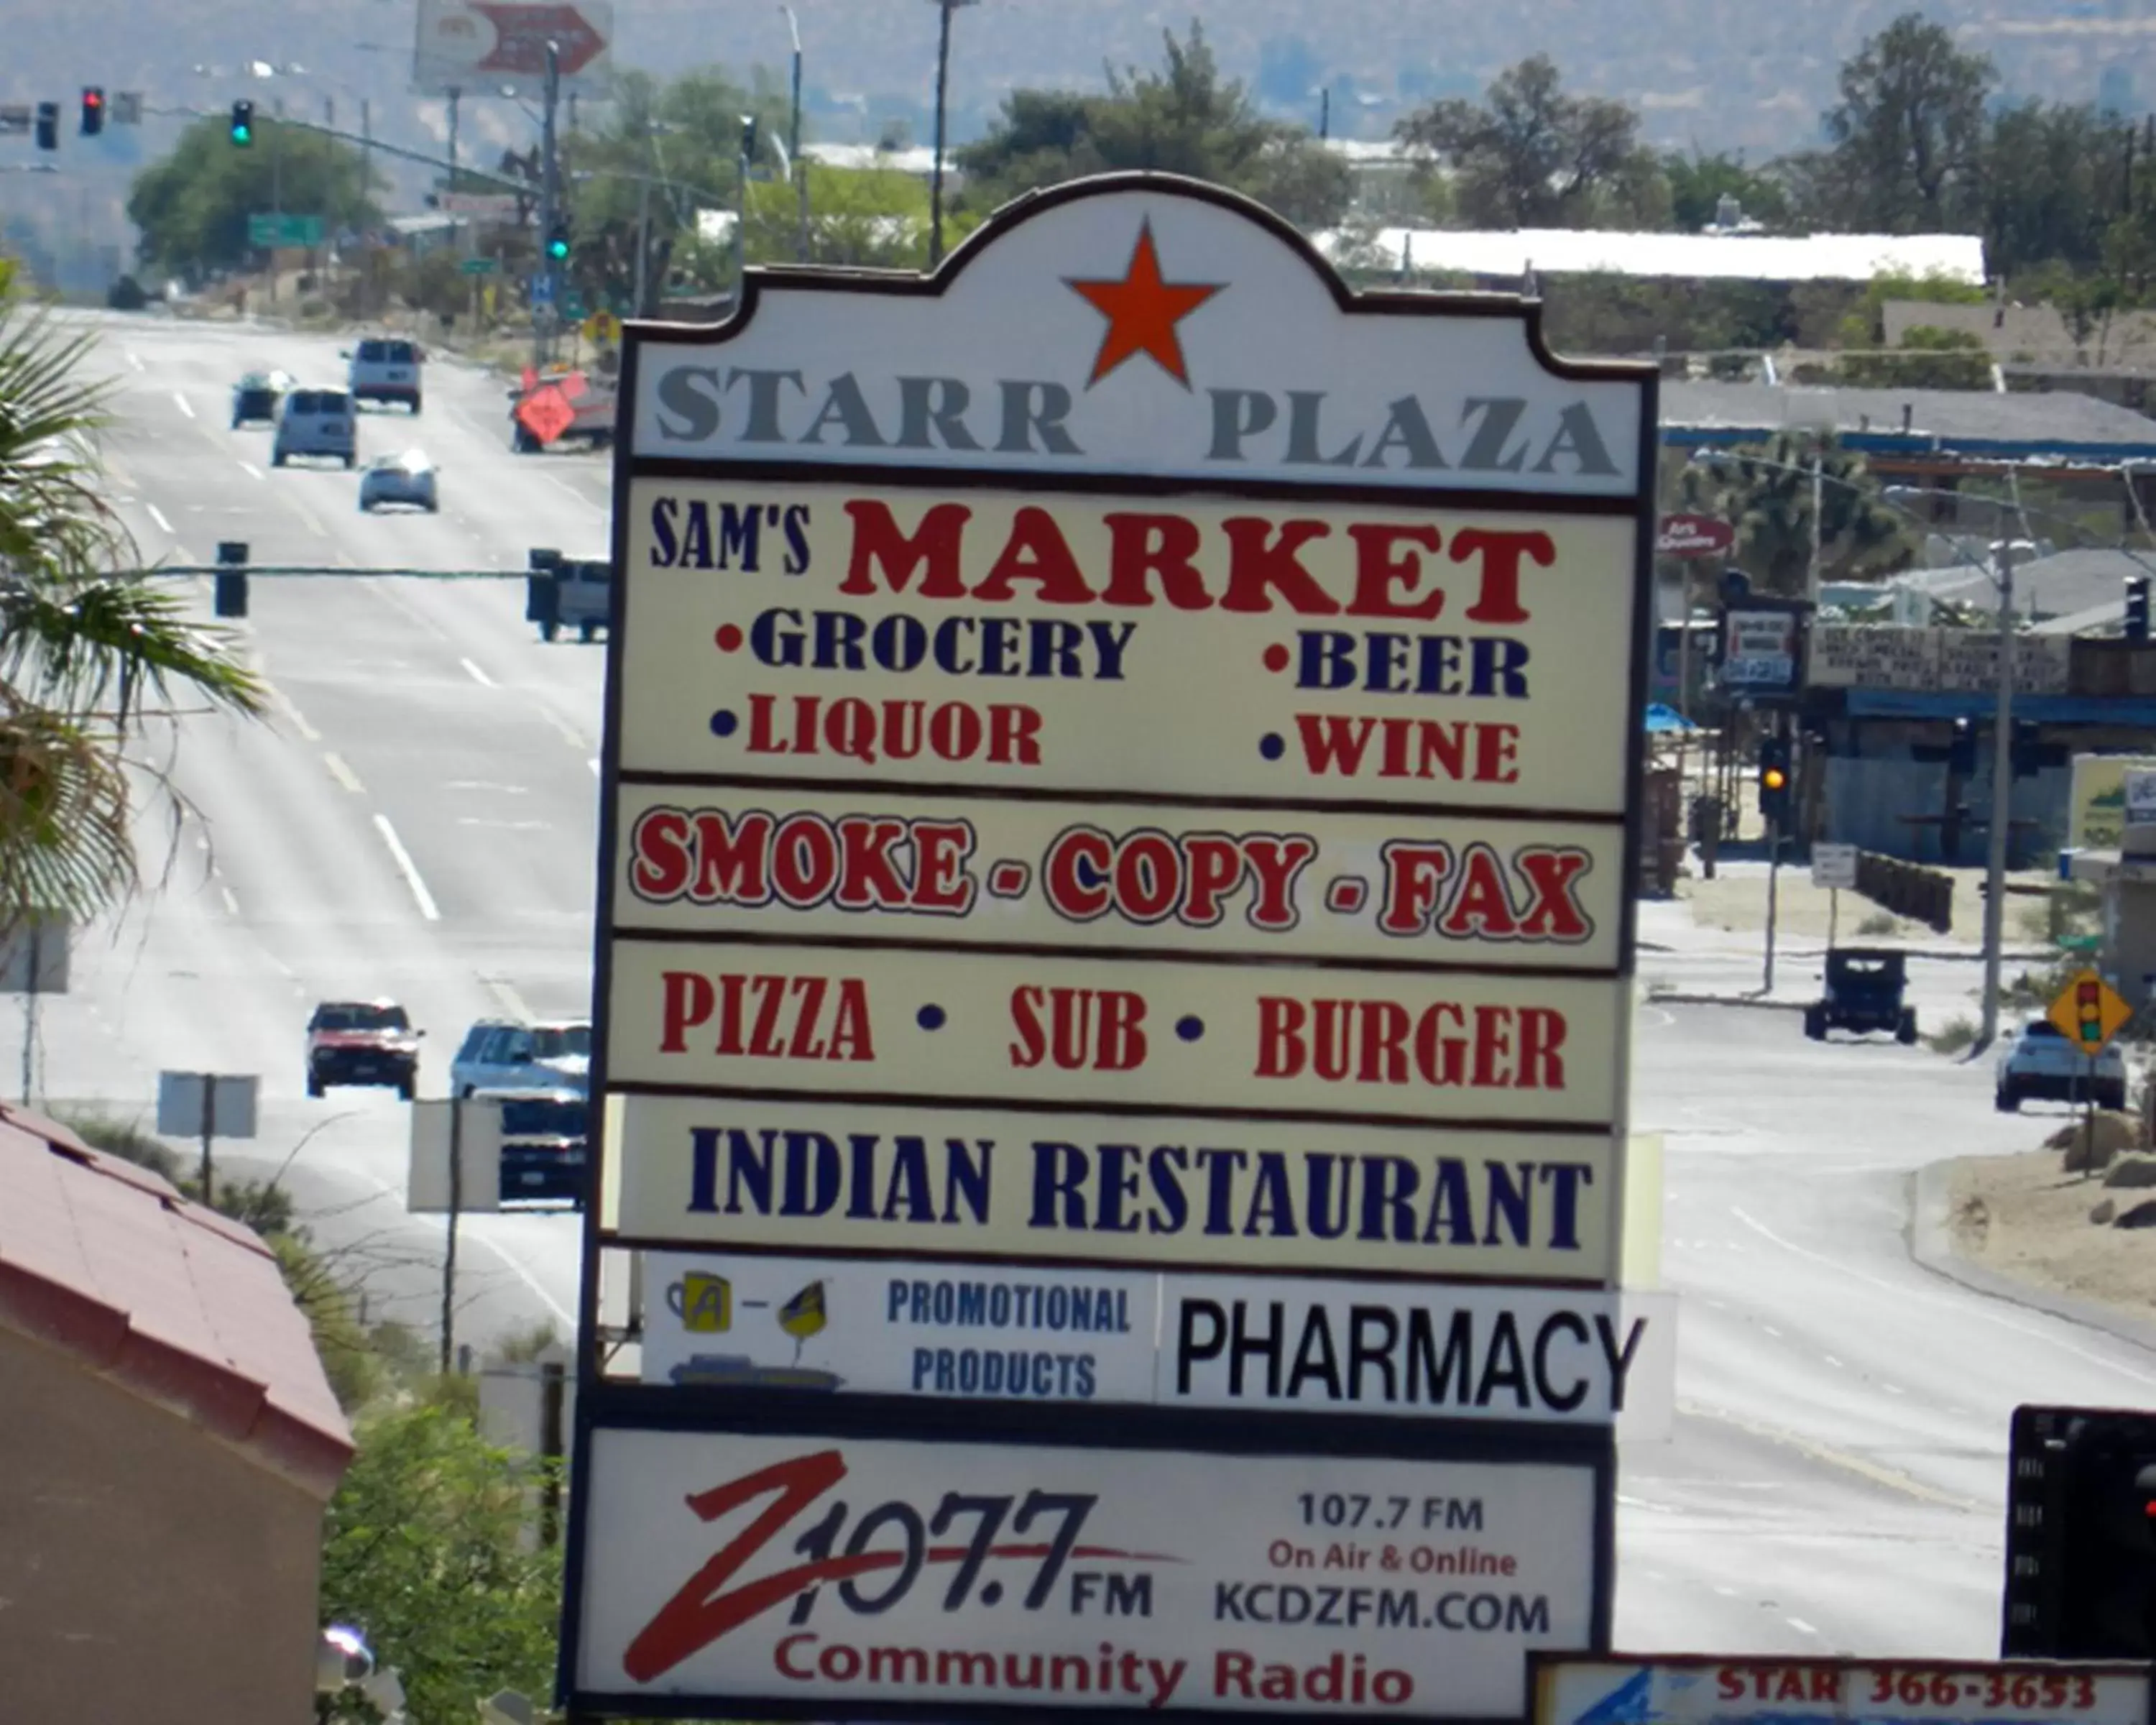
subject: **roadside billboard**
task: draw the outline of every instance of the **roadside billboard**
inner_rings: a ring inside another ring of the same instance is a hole
[[[1536,1655],[1532,1725],[2149,1725],[2150,1672],[2147,1663],[1999,1662],[1916,1659],[1862,1660],[1838,1656],[1793,1658],[1623,1655],[1592,1658]]]
[[[870,1718],[905,1705],[1302,1717],[1519,1718],[1527,1707],[1527,1654],[1593,1639],[1604,1578],[1595,1539],[1598,1468],[1565,1461],[1308,1456],[636,1430],[603,1424],[593,1433],[585,1487],[590,1515],[611,1531],[590,1557],[574,1662],[578,1689],[596,1712],[724,1693],[752,1697],[762,1717]]]
[[[610,79],[613,19],[612,0],[418,0],[416,16],[413,90],[424,96],[544,98],[547,44],[556,44],[562,94],[602,95]]]
[[[1666,1429],[1669,1310],[1619,1295],[1649,582],[1654,546],[1655,369],[1553,357],[1530,303],[1489,295],[1352,295],[1294,230],[1234,193],[1158,176],[1061,186],[986,223],[931,278],[754,270],[721,326],[629,325],[622,349],[592,1079],[607,1097],[587,1235],[586,1286],[608,1255],[644,1254],[641,1384],[608,1380],[587,1348],[564,1640],[579,1709],[719,1717],[977,1717],[999,1707],[1519,1717],[1527,1650],[1606,1636],[1614,1423],[1640,1409]],[[1440,1493],[1506,1530],[1475,1557],[1352,1539],[1327,1507]],[[1048,1502],[1083,1503],[1089,1549],[1133,1554],[1111,1610],[1065,1579],[983,1569],[1040,1553]],[[1270,1572],[1325,1567],[1409,1578],[1336,1623]],[[1012,1520],[965,1559],[963,1498]],[[1413,1562],[1469,1581],[1410,1599]]]

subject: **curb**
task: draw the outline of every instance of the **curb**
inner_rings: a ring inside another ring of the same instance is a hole
[[[1911,1257],[1919,1267],[1988,1297],[2033,1309],[2156,1353],[2156,1323],[2136,1319],[2093,1302],[2046,1291],[1967,1261],[1953,1248],[1948,1213],[1949,1159],[1924,1165],[1910,1178],[1910,1219],[1905,1235]]]
[[[1644,996],[1645,1004],[1653,1005],[1679,1004],[1697,1004],[1797,1013],[1804,1011],[1810,1003],[1760,997],[1689,991],[1651,990]]]

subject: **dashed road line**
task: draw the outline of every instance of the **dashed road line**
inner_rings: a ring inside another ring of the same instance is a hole
[[[146,367],[139,353],[129,349],[126,356],[136,372],[146,372]]]
[[[351,793],[366,795],[364,786],[347,763],[335,752],[325,752],[323,757],[324,764],[332,778]]]
[[[242,470],[255,480],[259,480],[264,477],[262,470],[244,459],[237,459],[236,464]]]
[[[1784,1620],[1789,1625],[1800,1633],[1817,1638],[1820,1636],[1820,1631],[1804,1620],[1792,1615],[1785,1617]]]
[[[228,886],[220,886],[220,892],[228,914],[236,916],[239,915],[239,906],[237,898]]]
[[[270,691],[273,701],[291,722],[304,741],[311,744],[321,742],[321,733],[316,731],[285,693],[273,686]]]
[[[411,857],[397,834],[393,825],[385,815],[377,813],[373,818],[374,823],[391,855],[393,862],[404,878],[424,920],[439,921],[439,909]]]
[[[482,982],[501,1004],[509,1015],[524,1023],[535,1022],[536,1017],[527,1003],[513,985],[505,979],[492,978],[481,978]]]
[[[598,777],[602,773],[602,763],[600,760],[595,757],[588,760],[588,765],[593,776]]]
[[[181,411],[187,418],[193,419],[198,417],[195,410],[182,393],[174,391],[172,398]]]
[[[169,536],[174,531],[167,517],[156,504],[145,501],[146,511],[161,531]]]
[[[459,659],[459,663],[475,681],[484,687],[492,688],[499,686],[496,683],[482,668],[469,657]]]

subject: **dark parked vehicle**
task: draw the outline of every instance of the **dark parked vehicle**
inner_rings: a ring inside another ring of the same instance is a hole
[[[288,393],[292,380],[282,374],[255,372],[244,375],[234,388],[230,424],[234,430],[249,424],[275,424],[285,395]]]
[[[413,1029],[403,1008],[391,1001],[371,1002],[326,1002],[317,1005],[307,1025],[307,1088],[310,1096],[321,1097],[331,1086],[384,1086],[396,1088],[408,1101],[415,1093],[421,1032]]]
[[[1824,1040],[1829,1029],[1840,1029],[1859,1034],[1887,1031],[1904,1045],[1914,1044],[1918,1032],[1914,1009],[1905,1006],[1906,957],[1900,951],[1846,947],[1827,953],[1824,998],[1805,1009],[1804,1024],[1805,1036],[1815,1040]]]
[[[477,1098],[499,1103],[501,1110],[501,1201],[548,1200],[581,1203],[584,1198],[588,1111],[585,1096],[572,1090],[477,1091]]]

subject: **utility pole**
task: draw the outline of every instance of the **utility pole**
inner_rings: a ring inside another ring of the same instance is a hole
[[[935,102],[933,162],[932,181],[932,218],[929,263],[932,270],[939,264],[943,255],[942,228],[946,146],[947,77],[952,13],[959,6],[973,3],[975,0],[935,0],[940,16]]]
[[[1999,1013],[2005,872],[2010,822],[2012,706],[2015,677],[2014,565],[2016,553],[2030,547],[2026,541],[1996,541],[1991,545],[1992,572],[1998,597],[1998,657],[1991,807],[1984,920],[1984,983],[1979,1050],[1990,1046],[1998,1034]]]
[[[550,338],[558,303],[560,287],[553,260],[546,249],[559,214],[559,185],[556,119],[560,92],[558,43],[550,39],[547,44],[542,124],[542,201],[538,232],[540,242],[540,279],[546,284],[541,303],[533,308],[534,364],[543,363],[550,352]]]
[[[753,145],[755,121],[746,115],[741,119],[739,152],[737,156],[737,212],[733,236],[735,275],[734,302],[737,308],[742,304],[745,285],[750,153]]]
[[[216,1127],[215,1090],[217,1075],[208,1072],[198,1074],[202,1091],[200,1124],[201,1160],[200,1164],[201,1203],[206,1207],[213,1207],[213,1145]]]
[[[1821,562],[1823,530],[1823,468],[1821,454],[1815,447],[1810,465],[1811,491],[1810,507],[1810,545],[1807,575],[1806,598],[1815,606],[1819,600],[1821,582]]]
[[[371,100],[362,98],[361,105],[362,182],[362,193],[363,198],[370,195],[372,187],[372,147],[371,119]]]
[[[634,281],[634,302],[636,316],[640,318],[649,315],[646,300],[646,282],[649,240],[649,207],[650,183],[648,177],[639,177],[637,249]]]
[[[806,264],[810,259],[808,167],[803,157],[801,133],[803,59],[797,19],[791,5],[780,6],[788,19],[792,39],[791,101],[788,146],[790,161],[797,180],[798,218],[797,261]]]
[[[452,86],[447,89],[447,144],[448,181],[446,189],[454,190],[457,172],[459,125],[460,87]]]

